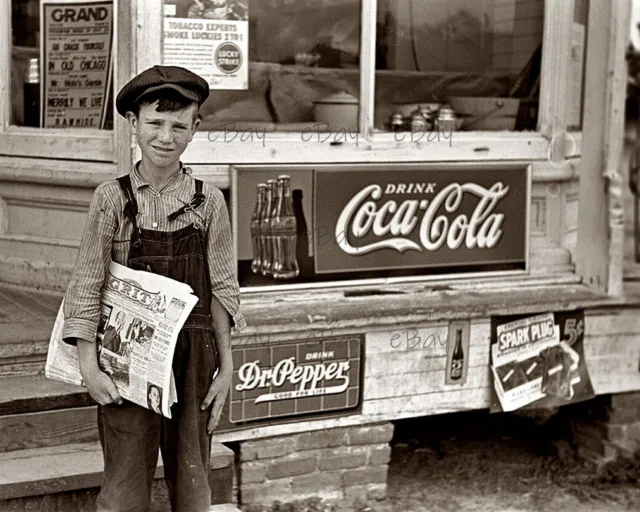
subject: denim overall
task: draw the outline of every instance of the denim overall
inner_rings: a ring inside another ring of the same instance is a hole
[[[171,408],[172,420],[125,400],[122,405],[112,404],[98,407],[98,425],[105,465],[103,484],[96,503],[98,511],[121,512],[143,512],[148,511],[159,446],[162,453],[164,473],[173,512],[197,512],[210,510],[209,470],[210,438],[206,431],[210,410],[200,411],[200,405],[207,392],[218,362],[210,311],[211,288],[206,258],[205,236],[191,224],[175,231],[167,232],[140,229],[135,221],[138,209],[129,175],[117,179],[127,200],[123,213],[133,225],[127,265],[132,269],[150,271],[189,284],[199,300],[178,336],[173,363],[178,400]],[[196,210],[205,201],[200,180],[196,180],[196,192],[191,202],[170,215],[168,220],[173,220],[191,209]]]

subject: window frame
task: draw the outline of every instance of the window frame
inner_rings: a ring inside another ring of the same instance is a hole
[[[112,130],[106,130],[82,128],[62,129],[23,127],[10,124],[11,100],[11,57],[12,45],[11,14],[12,0],[0,0],[0,67],[10,72],[0,73],[0,155],[15,157],[28,157],[107,162],[131,162],[128,126],[116,115],[114,95],[114,126]],[[136,1],[114,0],[114,38],[113,51],[114,67],[113,86],[115,92],[129,80],[135,52],[119,52],[119,48],[131,48],[135,26]]]
[[[545,0],[539,115],[537,130],[530,132],[461,131],[453,133],[453,140],[436,143],[432,141],[396,141],[392,133],[374,132],[375,52],[377,12],[377,0],[361,0],[361,34],[359,130],[356,141],[338,133],[294,132],[266,132],[242,131],[225,133],[220,131],[197,132],[182,159],[188,164],[250,164],[358,162],[425,162],[512,160],[552,161],[557,168],[568,159],[581,156],[582,131],[574,131],[567,135],[565,109],[556,108],[566,103],[570,70],[565,59],[558,59],[557,55],[569,56],[575,0]],[[149,0],[139,7],[140,33],[146,43],[144,55],[137,55],[140,70],[162,61],[162,33],[164,0]]]

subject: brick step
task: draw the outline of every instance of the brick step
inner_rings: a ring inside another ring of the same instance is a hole
[[[12,510],[12,506],[25,498],[40,496],[75,496],[71,491],[96,491],[101,483],[103,471],[103,458],[99,443],[79,443],[33,449],[17,450],[0,454],[0,510]],[[233,451],[220,443],[212,443],[210,484],[212,489],[212,504],[229,504],[232,500],[234,455]],[[154,478],[160,479],[164,476],[161,456]]]

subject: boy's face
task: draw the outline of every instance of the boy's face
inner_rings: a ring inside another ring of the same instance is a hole
[[[139,106],[139,113],[137,117],[132,113],[128,113],[128,118],[132,131],[135,135],[142,154],[142,160],[156,168],[163,169],[178,164],[182,155],[201,122],[196,118],[197,112],[197,106],[193,104],[182,110],[174,111],[156,112],[157,101],[151,104],[143,104]]]

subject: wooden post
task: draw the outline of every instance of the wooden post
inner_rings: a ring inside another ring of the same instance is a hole
[[[622,197],[622,179],[619,166],[621,162],[627,73],[625,54],[629,34],[630,0],[591,0],[589,10],[585,78],[582,155],[580,169],[578,235],[576,257],[576,271],[587,284],[602,292],[612,295],[622,295],[623,246],[624,242],[624,221]]]
[[[113,93],[113,101],[122,87],[135,75],[136,62],[135,58],[136,32],[136,1],[116,0],[116,16],[117,22],[115,36],[116,47],[114,67]],[[128,173],[133,163],[133,151],[134,145],[127,120],[118,114],[114,104],[113,112],[114,122],[114,153],[118,175]]]

